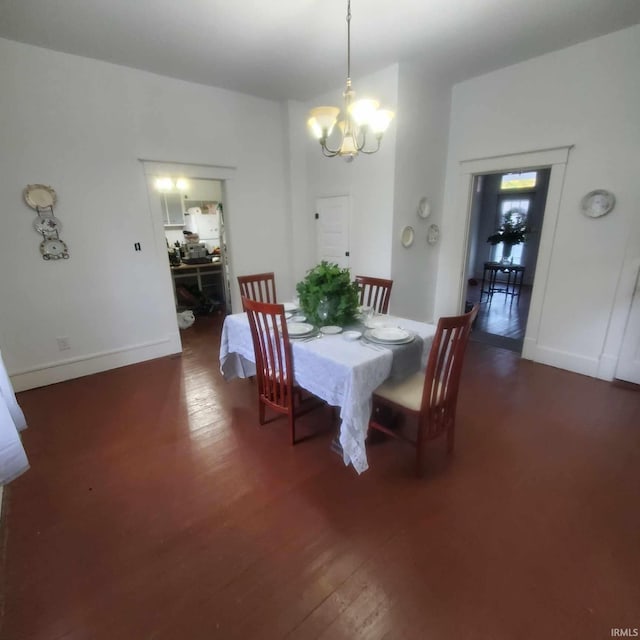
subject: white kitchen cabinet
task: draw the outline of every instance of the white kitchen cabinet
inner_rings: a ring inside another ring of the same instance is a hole
[[[182,193],[162,193],[158,194],[160,198],[163,215],[164,225],[166,227],[171,226],[175,227],[184,225],[184,207]]]

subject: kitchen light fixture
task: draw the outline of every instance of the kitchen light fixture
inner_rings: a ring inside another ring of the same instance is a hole
[[[154,185],[157,190],[161,192],[171,192],[174,188],[178,191],[183,191],[188,188],[188,183],[186,179],[182,178],[178,178],[174,184],[173,180],[169,177],[160,177],[155,179]]]
[[[371,154],[379,151],[382,137],[394,116],[392,111],[379,108],[379,101],[372,99],[362,99],[355,101],[355,93],[352,88],[350,65],[351,58],[350,42],[351,1],[348,0],[347,15],[347,72],[346,87],[343,94],[344,104],[342,111],[337,107],[325,106],[316,107],[310,111],[308,125],[312,133],[320,143],[323,155],[330,157],[340,156],[350,163],[359,153]],[[333,150],[328,144],[328,140],[337,122],[340,132],[339,145]],[[371,141],[374,136],[375,142]]]

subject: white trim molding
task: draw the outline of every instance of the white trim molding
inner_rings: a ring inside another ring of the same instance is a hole
[[[555,236],[564,183],[566,166],[569,160],[569,155],[573,145],[461,161],[459,180],[460,207],[465,207],[465,225],[463,261],[467,261],[467,251],[473,181],[475,176],[512,170],[531,170],[543,168],[551,168],[537,261],[536,272],[532,291],[530,307],[522,354],[523,358],[595,376],[598,363],[584,362],[582,357],[576,357],[543,347],[538,343],[541,320],[543,313]],[[464,300],[466,264],[463,264],[459,284],[459,308],[463,310]]]
[[[35,368],[14,372],[10,376],[14,390],[18,392],[96,373],[144,361],[175,354],[180,353],[182,349],[179,337],[170,336],[162,340],[132,345],[116,349],[41,365]]]

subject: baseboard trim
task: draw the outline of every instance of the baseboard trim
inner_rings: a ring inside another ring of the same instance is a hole
[[[613,356],[604,354],[600,359],[596,377],[604,380],[611,381],[615,379],[615,375],[618,363],[618,358]]]
[[[525,338],[522,355],[523,358],[536,362],[563,369],[592,377],[600,377],[598,374],[599,358],[591,358],[547,347],[543,347],[536,344],[533,340]]]
[[[140,362],[181,352],[181,343],[178,335],[163,339],[81,356],[51,363],[46,363],[36,367],[12,373],[10,377],[15,391],[17,392],[48,385]]]

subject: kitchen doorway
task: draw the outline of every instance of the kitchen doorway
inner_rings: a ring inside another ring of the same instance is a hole
[[[230,280],[230,261],[227,223],[228,179],[234,173],[231,169],[184,164],[143,161],[147,190],[160,267],[167,286],[167,304],[171,306],[176,322],[176,333],[205,316],[231,313]]]
[[[471,339],[522,353],[530,307],[551,168],[506,170],[473,176],[467,247],[464,299],[467,310],[478,302],[480,306]]]

